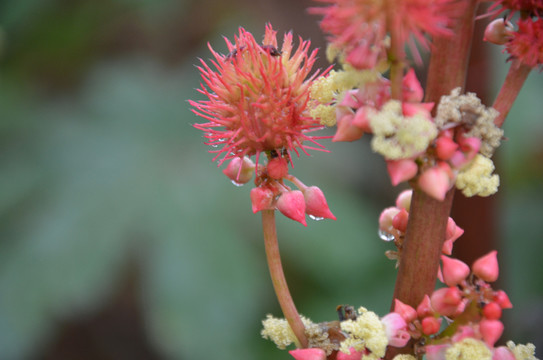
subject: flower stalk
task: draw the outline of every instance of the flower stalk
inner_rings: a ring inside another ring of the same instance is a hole
[[[309,343],[305,334],[305,327],[296,308],[289,290],[284,274],[281,262],[275,223],[275,215],[274,210],[262,210],[262,223],[267,261],[272,281],[276,295],[283,313],[295,335],[301,348],[306,348]]]
[[[494,102],[493,106],[499,113],[498,117],[494,120],[495,125],[501,128],[509,112],[521,89],[532,68],[529,66],[524,64],[517,60],[513,60],[510,67],[504,83],[502,86],[498,95]]]

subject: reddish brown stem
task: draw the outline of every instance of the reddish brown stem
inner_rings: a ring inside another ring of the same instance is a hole
[[[306,348],[309,343],[305,334],[305,328],[295,306],[287,285],[281,262],[276,230],[275,221],[274,210],[262,210],[262,220],[265,248],[269,270],[276,295],[283,313],[290,326],[298,340],[300,347]]]
[[[498,128],[502,126],[515,100],[532,68],[519,62],[515,59],[511,64],[511,65],[505,80],[495,101],[493,107],[500,113],[494,122]]]
[[[394,293],[394,298],[414,307],[418,305],[425,295],[432,293],[435,287],[440,256],[453,199],[454,189],[449,190],[444,201],[436,200],[414,186],[413,195],[409,215],[409,221],[403,245],[399,268]],[[428,73],[428,79],[426,91],[426,101],[438,103],[441,97],[457,87],[464,87],[471,43],[474,26],[474,19],[478,0],[461,0],[455,3],[457,7],[457,13],[462,15],[453,26],[454,36],[436,37],[433,41],[433,48]],[[390,359],[397,353],[413,353],[412,346],[402,349],[389,348],[386,358]]]

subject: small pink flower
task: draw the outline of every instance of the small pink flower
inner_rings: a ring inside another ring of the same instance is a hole
[[[489,302],[491,303],[486,304],[483,309],[483,316],[487,319],[493,320],[497,320],[501,318],[502,313],[502,309],[500,305],[498,303],[494,302]]]
[[[459,146],[456,142],[450,138],[445,136],[440,136],[436,141],[436,153],[437,157],[441,160],[449,160],[453,155]]]
[[[259,153],[275,150],[280,153],[282,149],[299,154],[298,149],[307,154],[308,149],[324,149],[316,140],[321,139],[307,134],[322,127],[318,120],[311,117],[308,110],[309,89],[317,73],[309,76],[316,57],[316,49],[309,54],[309,42],[303,41],[294,52],[292,33],[285,34],[281,51],[277,47],[276,33],[271,26],[267,25],[262,45],[256,42],[252,34],[241,28],[234,42],[226,41],[230,54],[222,55],[209,48],[215,59],[210,62],[216,67],[214,71],[203,59],[199,68],[204,83],[199,90],[208,100],[195,101],[189,100],[195,114],[204,118],[209,122],[193,125],[204,132],[208,144],[216,147],[214,161],[219,159],[219,166],[226,160],[246,156],[256,155],[258,160]]]
[[[396,206],[401,209],[406,209],[404,210],[409,211],[411,202],[412,194],[412,190],[404,190],[397,196],[396,201]]]
[[[494,297],[494,301],[499,304],[502,309],[509,309],[513,307],[513,306],[507,294],[503,290],[499,290],[495,292]]]
[[[409,323],[413,321],[417,318],[417,311],[412,307],[404,303],[397,299],[393,300],[395,301],[394,312],[397,313],[403,317],[405,321]]]
[[[446,238],[444,243],[442,249],[443,254],[450,255],[452,254],[452,250],[454,242],[464,233],[464,230],[458,226],[456,224],[453,219],[449,216],[446,231]]]
[[[524,19],[518,19],[518,31],[513,33],[510,41],[506,45],[506,50],[512,57],[517,59],[524,64],[531,67],[535,67],[543,64],[543,17],[536,17],[535,20],[528,16]]]
[[[406,232],[409,214],[408,213],[405,209],[400,209],[400,212],[394,217],[392,221],[392,225],[393,227],[401,232]]]
[[[350,354],[347,354],[340,351],[337,354],[337,360],[361,360],[363,353],[359,351],[357,351],[353,348],[352,347],[348,350],[350,350]]]
[[[438,200],[443,201],[447,192],[451,187],[451,180],[449,176],[445,170],[438,166],[433,167],[428,169],[421,174],[418,180],[418,184],[423,191],[434,198]]]
[[[472,272],[477,276],[483,280],[487,282],[492,282],[496,281],[499,275],[499,268],[497,258],[497,251],[495,250],[478,259],[473,263],[472,268]]]
[[[237,157],[230,161],[227,167],[222,172],[233,182],[237,184],[244,184],[250,181],[254,173],[255,165],[250,159],[246,157],[241,158]]]
[[[501,336],[503,332],[504,328],[503,323],[499,320],[482,319],[479,324],[479,329],[484,341],[486,342],[489,347],[493,347],[496,342]]]
[[[284,215],[291,219],[301,223],[305,226],[307,226],[305,216],[305,212],[306,208],[304,196],[302,192],[298,190],[294,190],[281,193],[276,203],[277,209]]]
[[[494,349],[492,360],[516,360],[516,358],[510,349],[504,346],[500,346],[500,347]]]
[[[252,209],[253,213],[255,213],[264,210],[268,210],[273,208],[274,192],[270,188],[266,187],[257,187],[252,189],[251,188],[250,196],[252,205]]]
[[[288,163],[286,158],[279,156],[272,158],[268,161],[267,168],[268,174],[272,179],[276,179],[278,180],[284,178],[288,173]]]
[[[442,319],[440,318],[436,318],[432,316],[428,316],[428,317],[423,318],[421,322],[422,328],[423,333],[426,335],[431,335],[436,334],[439,330],[441,326],[441,323]]]
[[[297,349],[289,351],[290,354],[297,360],[326,360],[326,355],[325,351],[319,348],[306,348],[304,349]]]
[[[435,313],[433,309],[432,308],[430,298],[428,295],[424,295],[423,299],[419,305],[418,304],[417,311],[418,317],[421,318],[429,316],[433,316]]]
[[[500,18],[494,20],[488,24],[485,30],[483,40],[498,45],[503,45],[507,43],[510,39],[511,35],[514,30],[511,23],[505,19]]]
[[[399,313],[393,312],[384,316],[381,320],[385,327],[385,331],[388,341],[389,346],[398,347],[402,347],[406,345],[411,338],[407,330],[407,324],[403,317]]]
[[[316,186],[310,186],[303,190],[302,191],[304,196],[305,202],[305,212],[309,215],[313,216],[317,218],[326,218],[336,220],[336,218],[330,210],[324,195],[320,188]]]
[[[417,174],[418,170],[418,166],[413,159],[401,159],[399,160],[386,160],[387,168],[390,178],[392,185],[395,186],[399,184],[404,181],[410,180]]]
[[[429,360],[444,360],[446,359],[445,354],[447,350],[450,346],[450,344],[441,344],[437,345],[429,345],[425,347],[426,355],[426,359]]]
[[[449,286],[455,286],[457,285],[466,279],[470,272],[469,266],[463,262],[457,259],[450,258],[442,255],[441,258],[443,264],[442,269],[443,282]]]
[[[450,287],[448,288],[441,288],[434,291],[431,296],[431,305],[433,309],[441,315],[446,316],[452,316],[456,314],[459,306],[462,300],[462,297],[459,289],[455,287]]]

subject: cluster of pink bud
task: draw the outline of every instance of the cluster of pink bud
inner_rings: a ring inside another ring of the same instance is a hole
[[[400,249],[404,239],[408,221],[412,190],[405,190],[399,194],[396,200],[396,206],[387,208],[383,210],[379,218],[379,227],[381,240],[389,241],[394,240],[395,245]],[[451,255],[454,242],[463,234],[464,230],[457,225],[451,217],[449,217],[446,230],[446,238],[442,248],[442,254]],[[400,254],[392,253],[394,254],[387,253],[388,258],[399,259]]]
[[[379,76],[375,81],[365,84],[364,88],[348,90],[341,101],[336,104],[337,132],[331,141],[354,141],[360,139],[364,133],[372,133],[369,119],[370,115],[381,109],[384,104],[391,99],[390,80]],[[422,110],[426,112],[430,118],[429,112],[434,105],[421,103],[423,96],[423,89],[416,77],[414,70],[410,69],[404,77],[403,82],[402,98],[403,102],[403,111],[406,116]]]
[[[445,360],[445,350],[467,338],[483,342],[490,352],[496,352],[502,356],[500,359],[510,359],[505,354],[512,354],[510,350],[504,348],[494,349],[494,345],[503,333],[504,325],[500,320],[503,309],[511,309],[512,305],[506,293],[501,290],[493,290],[489,283],[497,280],[499,273],[496,251],[492,251],[474,262],[471,268],[460,260],[442,256],[442,269],[440,273],[440,279],[449,287],[441,288],[433,292],[430,296],[426,295],[416,309],[396,299],[395,303],[394,312],[402,317],[407,324],[406,331],[410,337],[416,340],[424,338],[426,356],[427,360]],[[448,326],[440,333],[444,320]]]
[[[307,226],[305,214],[317,220],[326,218],[335,220],[336,218],[330,210],[323,192],[316,186],[307,186],[298,179],[288,173],[288,156],[275,152],[269,158],[266,166],[260,165],[256,166],[249,158],[234,158],[222,172],[231,179],[234,184],[241,185],[249,182],[256,172],[256,187],[252,189],[250,194],[252,205],[252,209],[254,213],[264,210],[272,210],[276,209],[289,218]],[[285,179],[293,183],[298,189],[294,190],[285,184]]]
[[[460,127],[455,132],[453,128],[441,131],[435,140],[432,147],[434,151],[434,165],[422,171],[418,180],[418,184],[422,190],[431,196],[439,200],[444,200],[447,191],[454,185],[458,171],[471,162],[478,153],[481,145],[481,140],[476,137],[466,137]]]

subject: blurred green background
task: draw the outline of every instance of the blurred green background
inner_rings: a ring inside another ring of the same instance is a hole
[[[0,2],[0,360],[23,359],[289,359],[288,355],[260,337],[261,320],[269,313],[280,316],[265,263],[259,216],[250,212],[249,186],[235,188],[212,162],[200,132],[190,125],[201,121],[190,112],[186,99],[198,99],[199,76],[194,66],[198,57],[209,58],[206,42],[225,53],[223,34],[231,39],[241,25],[260,37],[268,20],[281,33],[291,30],[322,49],[325,43],[314,16],[306,14],[310,1],[120,0],[20,0]],[[294,174],[308,184],[321,186],[338,221],[310,222],[307,228],[278,216],[278,229],[286,274],[300,311],[315,321],[334,320],[337,304],[363,305],[381,314],[387,313],[394,284],[394,263],[386,260],[383,253],[392,247],[377,238],[377,218],[382,208],[392,205],[398,190],[390,187],[382,159],[371,152],[367,137],[355,143],[325,143],[331,151],[295,160]],[[532,73],[505,126],[507,139],[497,154],[502,185],[500,194],[492,198],[492,227],[498,230],[490,243],[499,249],[502,260],[500,286],[507,290],[516,308],[509,311],[507,339],[543,346],[543,271],[541,259],[543,252],[543,74]],[[494,49],[481,66],[489,73],[492,99],[505,74],[505,55]],[[479,213],[467,221],[478,225]],[[323,58],[318,66],[328,66]]]

